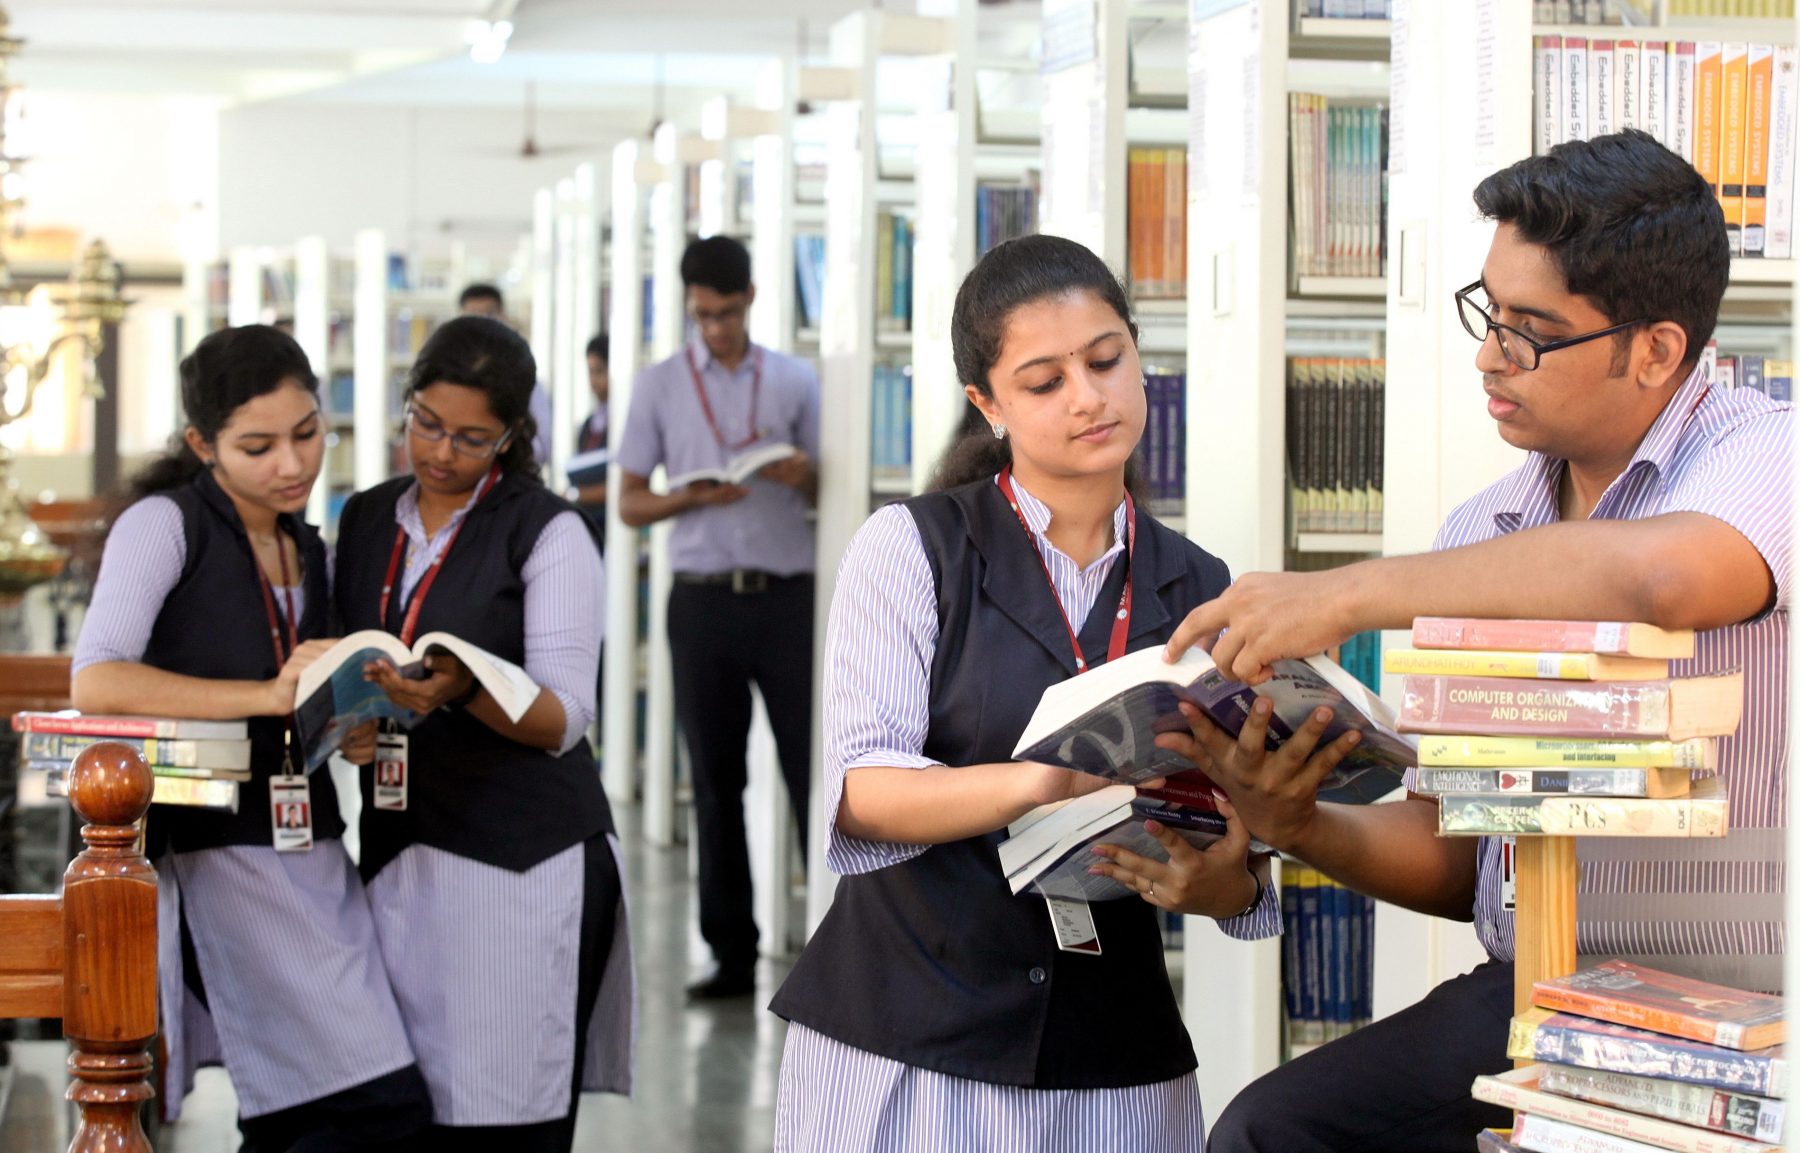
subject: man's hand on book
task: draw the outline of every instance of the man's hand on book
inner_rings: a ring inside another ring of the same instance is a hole
[[[1143,827],[1168,851],[1168,862],[1160,862],[1109,844],[1094,845],[1092,852],[1102,859],[1090,867],[1090,873],[1106,876],[1137,892],[1148,903],[1173,912],[1225,919],[1241,914],[1256,898],[1258,882],[1248,869],[1249,833],[1228,799],[1219,795],[1219,811],[1227,820],[1226,836],[1200,850],[1158,821],[1146,820]]]
[[[813,471],[810,459],[805,452],[797,450],[792,455],[765,466],[757,474],[764,479],[799,489],[810,483]]]
[[[1156,745],[1189,759],[1229,795],[1250,831],[1267,845],[1290,852],[1303,837],[1316,811],[1318,789],[1326,777],[1361,740],[1361,734],[1353,729],[1321,748],[1318,744],[1333,715],[1329,708],[1318,708],[1280,748],[1271,753],[1267,748],[1267,734],[1274,707],[1267,699],[1257,699],[1240,733],[1235,737],[1212,722],[1200,709],[1184,701],[1179,707],[1191,731],[1158,734]]]
[[[333,646],[335,640],[317,639],[301,643],[291,654],[275,678],[265,683],[268,703],[260,715],[282,716],[293,712],[295,708],[298,683],[302,672]]]
[[[387,660],[369,661],[364,667],[364,677],[382,689],[394,704],[419,714],[426,714],[467,695],[473,683],[473,675],[463,663],[447,652],[434,651],[425,657],[426,676],[421,679],[406,678]]]
[[[741,485],[727,484],[711,480],[703,480],[690,483],[682,490],[691,508],[728,505],[741,500],[749,495],[749,489]]]
[[[338,749],[339,756],[348,763],[354,765],[365,765],[375,760],[379,722],[375,720],[368,720],[351,728],[345,736]]]
[[[1235,679],[1251,685],[1267,680],[1275,660],[1306,657],[1323,652],[1358,631],[1340,606],[1345,587],[1342,577],[1331,573],[1258,573],[1244,574],[1216,598],[1193,609],[1174,632],[1165,649],[1165,659],[1173,661],[1196,643],[1207,649],[1219,668]]]

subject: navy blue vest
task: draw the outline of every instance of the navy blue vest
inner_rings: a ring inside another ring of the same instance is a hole
[[[512,741],[464,712],[438,710],[410,730],[408,810],[401,812],[373,809],[371,765],[362,768],[361,869],[371,879],[404,848],[418,842],[520,873],[613,825],[592,754],[585,738],[561,755]],[[417,634],[446,631],[516,664],[524,665],[524,565],[547,523],[573,507],[531,479],[506,473],[469,514],[421,609]],[[337,546],[336,599],[346,632],[377,627],[398,634],[407,606],[395,590],[387,622],[379,619],[381,587],[395,540],[397,499],[415,481],[409,474],[351,497],[341,514]]]
[[[1167,1080],[1197,1067],[1166,973],[1157,909],[1130,898],[1091,905],[1103,952],[1099,957],[1059,951],[1041,897],[1011,894],[997,859],[1003,831],[932,848],[901,864],[841,879],[830,910],[772,1004],[775,1012],[844,1043],[912,1065],[985,1082],[1049,1089],[1115,1088]],[[1059,607],[1031,542],[991,479],[906,501],[921,535],[937,589],[940,632],[931,668],[930,719],[923,753],[950,766],[1007,762],[1044,688],[1075,674],[1074,657]],[[1132,576],[1134,607],[1128,650],[1162,643],[1186,611],[1223,591],[1230,579],[1225,565],[1139,510]],[[1103,663],[1126,566],[1116,563],[1078,637],[1088,663]]]
[[[201,472],[192,483],[166,492],[182,513],[186,555],[181,577],[162,604],[141,663],[174,673],[211,679],[270,680],[280,672],[258,579],[258,563],[235,507],[209,472]],[[285,718],[255,716],[247,720],[252,747],[252,779],[242,784],[237,813],[180,806],[152,806],[146,834],[148,856],[238,844],[272,844],[268,780],[282,771]],[[278,526],[295,540],[302,560],[304,601],[297,633],[301,642],[329,635],[330,596],[325,549],[315,529],[293,517],[282,515]],[[338,838],[344,828],[328,773],[311,779],[315,839]]]

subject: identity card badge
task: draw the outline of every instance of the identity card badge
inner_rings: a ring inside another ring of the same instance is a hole
[[[409,738],[404,732],[388,731],[385,725],[378,734],[373,772],[374,788],[374,806],[377,810],[404,811],[408,808]]]
[[[1052,897],[1047,897],[1046,902],[1059,948],[1063,951],[1097,955],[1102,953],[1090,907],[1086,901]]]
[[[307,776],[282,774],[271,778],[269,785],[274,847],[278,852],[305,851],[313,849],[313,819],[310,800],[310,785]]]

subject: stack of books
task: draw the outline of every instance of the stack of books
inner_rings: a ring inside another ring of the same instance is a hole
[[[250,779],[250,742],[245,721],[207,721],[152,717],[84,715],[74,711],[15,713],[11,728],[20,734],[20,763],[26,774],[43,774],[44,793],[51,796],[68,796],[68,773],[78,755],[89,746],[104,742],[121,743],[136,749],[149,764],[155,777],[153,803],[237,811],[240,783]]]
[[[1152,499],[1165,508],[1185,499],[1186,462],[1185,373],[1162,371],[1152,365],[1144,369],[1147,406],[1145,431],[1138,450]]]
[[[1037,228],[1038,175],[1034,172],[1028,182],[1017,184],[982,181],[976,185],[976,251],[981,254],[1008,240],[1036,232]]]
[[[1615,959],[1566,977],[1535,984],[1532,1009],[1514,1018],[1508,1047],[1511,1058],[1544,1062],[1474,1081],[1475,1097],[1519,1112],[1511,1134],[1484,1133],[1481,1148],[1549,1153],[1763,1153],[1783,1140],[1787,1083],[1782,999],[1675,976]]]
[[[1281,872],[1284,1013],[1290,1050],[1298,1046],[1315,1045],[1344,1035],[1371,1020],[1374,901],[1299,863],[1283,861]]]
[[[1745,388],[1760,392],[1774,400],[1791,402],[1793,397],[1794,361],[1749,354],[1721,353],[1715,341],[1709,341],[1702,353],[1700,366],[1709,385],[1727,388]]]
[[[879,361],[874,365],[871,411],[871,454],[872,478],[877,481],[909,481],[911,474],[912,422],[912,368],[908,363]]]
[[[1300,277],[1376,278],[1385,275],[1385,239],[1388,114],[1380,104],[1348,104],[1319,95],[1296,93],[1289,96],[1292,287],[1298,288]]]
[[[1377,533],[1383,529],[1383,451],[1386,360],[1338,357],[1307,357],[1288,360],[1285,395],[1287,467],[1290,489],[1290,533]]]
[[[1723,837],[1729,816],[1712,739],[1735,731],[1742,712],[1742,673],[1670,679],[1668,661],[1692,657],[1694,634],[1625,623],[1419,618],[1413,625],[1413,648],[1386,652],[1383,669],[1403,676],[1398,728],[1421,736],[1417,789],[1438,796],[1441,835],[1534,835]]]
[[[1157,298],[1168,299],[1185,297],[1187,286],[1187,149],[1179,147],[1133,147],[1128,150],[1127,189],[1127,231],[1129,280],[1132,297],[1139,300]]]

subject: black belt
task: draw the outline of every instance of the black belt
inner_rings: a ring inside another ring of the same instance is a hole
[[[718,586],[729,587],[732,592],[743,594],[764,592],[771,586],[813,581],[813,573],[786,575],[770,573],[762,570],[736,569],[717,573],[677,572],[673,573],[673,580],[679,583],[706,586]]]

